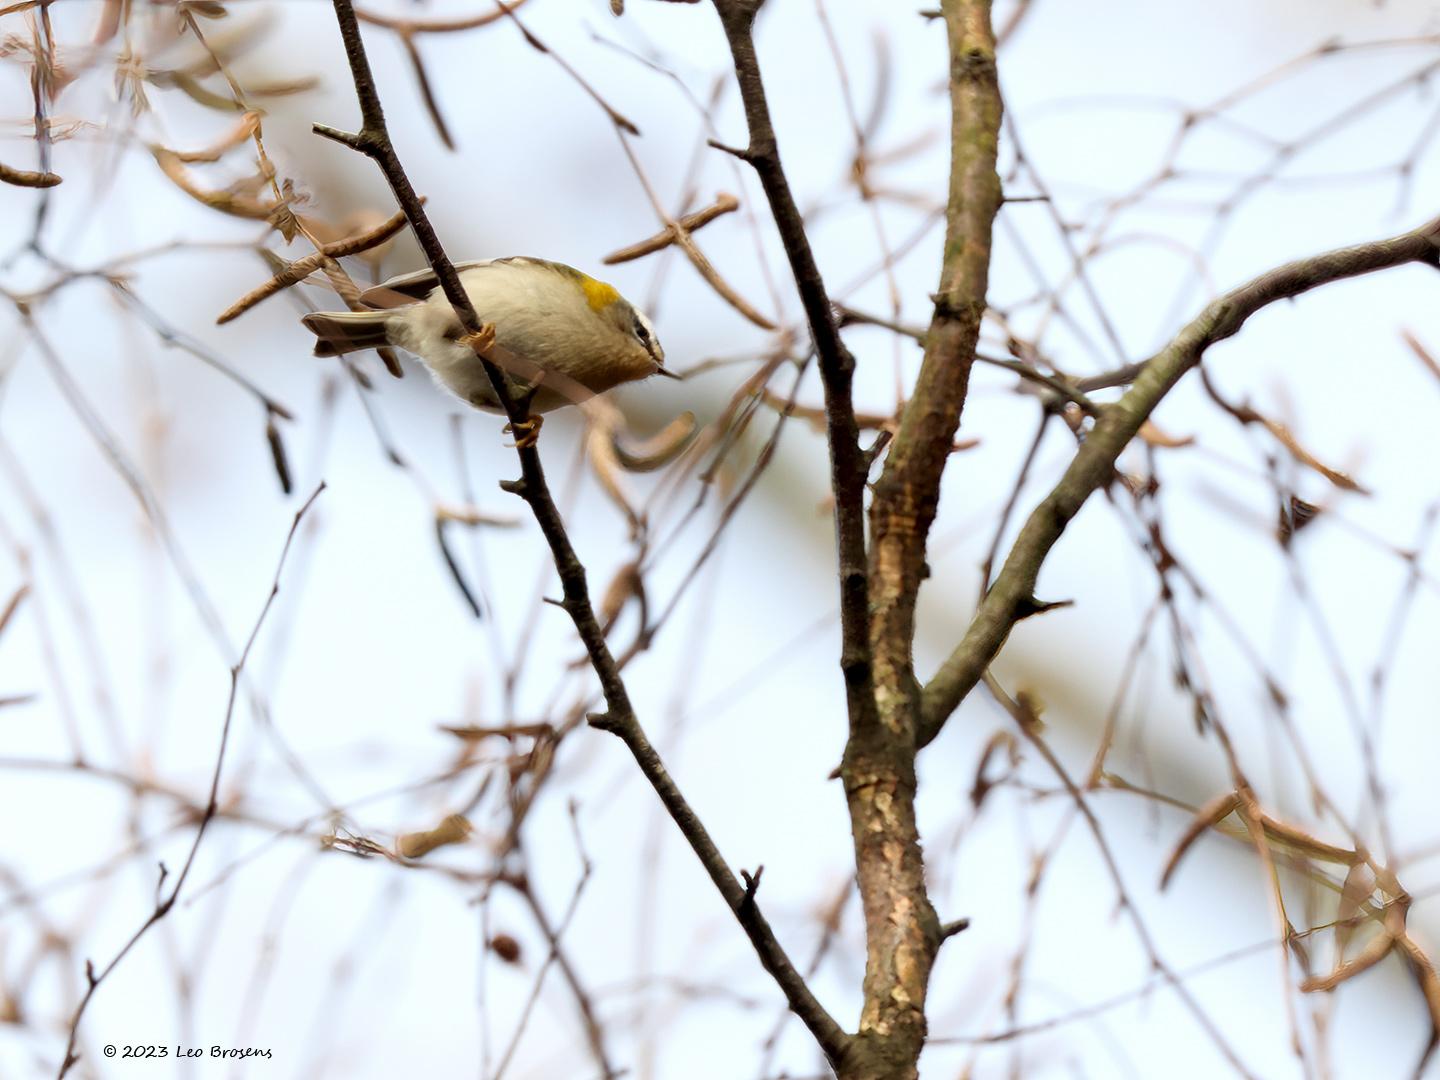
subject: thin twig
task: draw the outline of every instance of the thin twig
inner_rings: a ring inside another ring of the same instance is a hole
[[[379,226],[355,236],[322,245],[320,250],[292,262],[269,280],[248,293],[224,311],[216,320],[217,325],[228,323],[264,300],[287,288],[303,281],[312,274],[324,268],[333,260],[370,250],[388,241],[406,225],[407,220],[403,212],[397,212]]]
[[[219,787],[236,703],[239,695],[240,677],[261,629],[279,591],[281,572],[302,519],[327,485],[322,482],[295,514],[283,546],[269,592],[239,658],[230,670],[230,689],[207,801],[190,848],[180,872],[168,894],[158,899],[155,908],[106,966],[97,973],[90,961],[86,963],[87,988],[71,1020],[66,1052],[57,1076],[62,1079],[80,1059],[76,1049],[80,1024],[86,1010],[99,987],[151,927],[166,917],[173,908],[192,869],[204,834],[219,810]],[[162,862],[157,894],[169,873]]]
[[[359,21],[383,27],[408,35],[428,33],[449,33],[478,28],[494,23],[522,6],[527,0],[514,0],[508,4],[496,2],[492,9],[469,17],[430,19],[408,19],[396,16],[388,16],[357,8],[355,13]]]
[[[606,266],[635,260],[662,250],[678,241],[674,229],[667,229],[647,239],[617,250],[601,260]],[[678,228],[688,233],[692,233],[721,216],[739,209],[740,204],[736,196],[721,192],[710,206],[683,216],[676,221]]]
[[[1115,857],[1099,821],[1085,796],[1041,734],[1039,718],[1034,706],[1023,698],[1013,698],[987,670],[984,677],[985,685],[995,699],[1015,721],[1018,729],[1056,775],[1089,829],[1100,853],[1102,861],[1116,891],[1118,903],[1128,918],[1153,968],[1178,997],[1238,1075],[1249,1079],[1252,1075],[1226,1040],[1222,1031],[1204,1010],[1189,988],[1162,959],[1147,927],[1126,888]]]

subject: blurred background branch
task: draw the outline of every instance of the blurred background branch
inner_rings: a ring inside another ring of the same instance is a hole
[[[837,0],[779,5],[368,0],[358,12],[393,143],[438,238],[466,256],[540,255],[606,274],[650,315],[680,382],[654,380],[555,414],[544,431],[549,529],[504,511],[491,484],[515,468],[493,419],[457,407],[394,351],[312,359],[298,317],[425,262],[383,178],[310,130],[355,102],[331,6],[249,0],[0,2],[0,490],[0,868],[0,1074],[326,1075],[758,1077],[845,1075],[1420,1075],[1437,1032],[1433,648],[1440,626],[1433,304],[1432,226],[1373,243],[1434,212],[1436,35],[1414,5],[1301,2],[1103,11],[1014,0],[963,3],[920,13]],[[854,730],[875,733],[894,785],[843,784],[876,811],[851,817],[831,774]],[[243,644],[276,573],[270,542],[295,524],[283,581],[252,648]],[[549,531],[582,554],[588,571],[557,596]],[[895,1055],[859,1056],[844,1028],[880,1032]],[[704,816],[701,865],[671,817]],[[150,1046],[201,1057],[131,1063],[124,1051]],[[582,579],[589,621],[564,618]],[[857,887],[856,849],[876,873]]]

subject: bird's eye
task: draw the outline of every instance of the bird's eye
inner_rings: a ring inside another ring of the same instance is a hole
[[[650,333],[643,323],[637,319],[633,325],[633,331],[638,339],[643,343],[648,344],[650,341]]]

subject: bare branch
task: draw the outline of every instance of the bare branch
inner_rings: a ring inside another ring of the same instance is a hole
[[[928,897],[914,804],[916,739],[921,720],[921,690],[913,669],[916,599],[926,575],[926,542],[938,509],[941,478],[952,451],[986,303],[993,221],[1002,201],[996,158],[1002,113],[989,0],[946,0],[942,5],[950,54],[951,160],[944,255],[920,372],[903,411],[871,504],[869,570],[870,634],[878,715],[868,725],[853,717],[842,770],[855,844],[857,872],[867,927],[865,998],[858,1037],[878,1059],[907,1065],[897,1076],[912,1076],[927,1034],[925,1004],[931,967],[944,935]]]
[[[168,874],[162,862],[155,908],[106,966],[97,973],[90,961],[86,962],[87,988],[72,1017],[66,1051],[58,1075],[62,1080],[80,1059],[76,1049],[80,1023],[96,991],[150,928],[167,916],[174,906],[193,867],[200,844],[208,827],[219,811],[219,787],[243,670],[260,631],[279,591],[280,577],[297,531],[304,516],[325,488],[323,481],[295,514],[283,546],[269,592],[239,658],[230,671],[231,685],[206,805],[196,829],[196,833],[181,870],[169,892],[161,896],[159,890]]]
[[[847,687],[847,709],[852,723],[874,724],[876,716],[868,624],[869,590],[867,580],[863,499],[869,465],[860,448],[851,390],[855,361],[840,337],[833,310],[806,234],[804,223],[784,172],[752,36],[759,4],[751,0],[716,0],[715,4],[730,49],[750,134],[747,149],[735,153],[754,168],[765,192],[793,274],[811,332],[824,386],[832,489],[834,493],[839,567],[842,640],[840,661]]]
[[[550,547],[564,594],[562,605],[573,621],[602,687],[607,712],[591,718],[592,725],[615,734],[624,742],[748,936],[764,967],[776,981],[789,1003],[833,1061],[843,1052],[847,1036],[814,996],[755,904],[747,903],[745,891],[717,849],[706,828],[676,786],[635,715],[624,682],[589,597],[585,570],[574,550],[546,481],[537,449],[532,446],[516,446],[522,473],[520,480],[502,482],[501,488],[526,500]],[[481,324],[392,146],[377,89],[364,48],[351,0],[332,0],[362,113],[362,130],[354,136],[316,124],[315,131],[371,157],[385,175],[447,297],[468,334],[480,338]],[[500,370],[482,354],[477,354],[512,425],[525,421],[526,407],[515,401]]]
[[[496,2],[490,9],[473,16],[447,19],[408,19],[396,16],[388,16],[358,8],[355,13],[359,21],[379,26],[399,32],[406,36],[427,33],[448,33],[480,28],[498,21],[524,4],[527,0],[514,0],[509,4]]]
[[[606,256],[601,260],[604,265],[611,265],[631,261],[662,250],[678,241],[674,229],[668,229],[647,239],[618,250]],[[740,203],[736,197],[727,193],[719,193],[712,205],[681,217],[676,223],[679,229],[692,233],[719,217],[739,209]]]
[[[1163,398],[1187,371],[1198,365],[1209,346],[1237,333],[1251,315],[1276,301],[1293,297],[1325,284],[1410,263],[1436,264],[1440,227],[1439,219],[1399,236],[1345,248],[1291,262],[1266,273],[1209,303],[1169,344],[1146,363],[1129,390],[1118,402],[1108,405],[1059,482],[1029,516],[992,587],[985,597],[964,637],[924,689],[920,744],[928,744],[980,678],[1002,646],[1031,596],[1043,561],[1089,496],[1110,481],[1116,460]]]
[[[379,226],[358,235],[323,245],[319,251],[290,263],[286,268],[227,308],[216,320],[217,325],[228,323],[262,301],[320,271],[332,260],[361,253],[374,248],[388,241],[406,225],[407,220],[403,212],[398,212]]]

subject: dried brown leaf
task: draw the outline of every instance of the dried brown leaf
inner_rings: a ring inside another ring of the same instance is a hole
[[[1139,437],[1149,445],[1158,448],[1179,448],[1192,445],[1195,441],[1195,436],[1174,436],[1167,433],[1162,430],[1150,420],[1146,420],[1141,426],[1138,433]]]
[[[972,806],[978,811],[991,789],[1012,775],[1020,760],[1018,741],[1012,732],[1003,729],[995,731],[986,744],[977,763],[970,795]],[[995,756],[1002,752],[1008,757],[1009,769],[998,779],[991,779],[987,774],[990,764]]]
[[[178,0],[176,7],[176,12],[182,19],[190,15],[211,19],[221,19],[227,17],[229,13],[220,0]]]
[[[626,470],[632,472],[648,472],[664,467],[672,462],[692,444],[698,432],[698,425],[693,412],[685,411],[668,423],[661,431],[637,444],[628,444],[617,431],[613,435],[614,450],[619,461]]]
[[[1332,990],[1341,983],[1375,966],[1388,955],[1395,942],[1388,930],[1381,930],[1356,957],[1338,964],[1329,975],[1308,977],[1299,984],[1302,992],[1311,993]]]
[[[1401,337],[1430,373],[1440,380],[1440,363],[1426,347],[1408,330],[1401,330]]]
[[[1364,903],[1374,893],[1375,883],[1373,874],[1366,863],[1358,860],[1352,864],[1343,884],[1337,909],[1335,935],[1337,957],[1343,957],[1355,929],[1353,921]]]
[[[169,87],[179,90],[192,100],[205,107],[224,112],[238,112],[246,110],[246,106],[229,95],[215,92],[206,87],[198,80],[183,72],[177,71],[150,71],[145,80],[156,86]]]
[[[1298,827],[1264,814],[1261,819],[1267,835],[1292,851],[1318,861],[1346,865],[1351,865],[1359,858],[1354,850],[1325,842]]]
[[[1198,810],[1177,842],[1164,868],[1160,881],[1161,890],[1165,889],[1181,860],[1198,838],[1238,808],[1240,804],[1239,796],[1233,791],[1218,795]]]
[[[639,527],[641,518],[621,478],[622,466],[615,448],[615,423],[611,422],[593,422],[587,427],[586,438],[587,459],[602,489],[615,505],[620,508],[633,527]]]
[[[242,117],[235,127],[218,141],[205,149],[194,151],[171,151],[177,160],[184,163],[212,163],[217,161],[228,152],[251,138],[260,127],[260,114],[249,110]]]
[[[613,624],[629,601],[636,598],[643,606],[645,598],[645,589],[638,562],[630,561],[619,568],[606,589],[601,599],[598,610],[602,625],[607,627]]]
[[[62,178],[55,173],[23,170],[17,169],[0,163],[0,181],[16,186],[36,188],[48,188],[56,186],[62,183]]]
[[[176,152],[161,146],[153,145],[149,148],[161,170],[168,179],[189,196],[207,206],[220,212],[239,217],[264,221],[269,219],[274,209],[273,204],[262,202],[231,190],[209,190],[200,185]]]
[[[555,730],[552,724],[545,722],[535,722],[495,726],[473,725],[440,725],[440,730],[466,741],[476,741],[490,737],[501,737],[509,739],[517,737],[528,737],[538,739],[553,737]]]
[[[1371,493],[1345,473],[1327,466],[1302,446],[1286,426],[1272,419],[1261,417],[1261,423],[1298,461],[1324,477],[1335,486],[1345,490],[1367,495]]]

